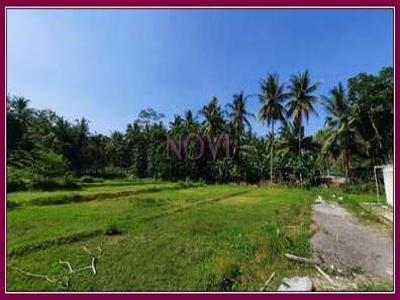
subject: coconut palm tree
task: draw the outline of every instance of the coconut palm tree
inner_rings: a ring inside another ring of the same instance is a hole
[[[29,104],[30,100],[23,97],[14,97],[13,99],[12,108],[17,117],[25,126],[29,125],[29,119],[32,115],[33,114],[33,110],[29,107]]]
[[[289,80],[289,91],[288,95],[290,100],[287,104],[288,114],[293,120],[293,123],[298,133],[298,151],[301,155],[301,130],[303,123],[304,117],[308,123],[309,113],[315,113],[314,105],[318,98],[313,94],[317,89],[319,83],[311,83],[310,75],[307,69],[304,73],[299,73],[296,75],[292,75]]]
[[[248,118],[254,116],[246,110],[246,98],[242,92],[238,94],[233,95],[233,101],[234,102],[227,104],[227,108],[231,111],[227,114],[231,119],[232,132],[234,137],[233,142],[233,160],[237,162],[239,157],[239,151],[241,144],[241,139],[245,132],[245,128],[252,128]]]
[[[180,128],[184,122],[184,121],[180,115],[176,114],[175,114],[172,121],[170,123],[170,128],[172,132],[176,132],[177,131],[176,129]]]
[[[317,145],[313,141],[312,136],[305,136],[303,126],[299,132],[289,119],[287,122],[283,123],[279,130],[279,138],[277,139],[276,150],[276,155],[280,171],[281,176],[282,178],[282,169],[286,169],[287,172],[290,172],[290,178],[294,179],[298,175],[301,181],[303,180],[303,175],[312,170],[307,170],[304,164],[316,150]],[[301,151],[302,155],[298,155],[299,135],[300,137]]]
[[[227,108],[231,110],[231,111],[228,115],[232,120],[233,129],[234,129],[236,134],[238,135],[242,135],[245,131],[246,127],[251,129],[251,125],[248,118],[252,116],[252,114],[247,111],[246,108],[246,98],[243,93],[242,91],[241,93],[233,95],[233,102],[227,104]]]
[[[89,127],[89,121],[84,117],[78,120],[77,118],[76,123],[77,137],[79,141],[77,142],[82,142],[87,139],[88,136],[90,132]]]
[[[13,97],[7,96],[7,132],[9,137],[7,141],[9,145],[12,144],[12,148],[28,148],[29,142],[29,134],[32,118],[34,115],[34,110],[28,106],[30,101],[23,97]],[[9,138],[12,138],[12,141],[8,142]]]
[[[344,88],[340,82],[339,84],[332,89],[329,97],[323,97],[323,102],[329,115],[326,117],[327,135],[325,143],[323,144],[322,151],[324,153],[336,143],[338,144],[340,153],[341,154],[346,181],[348,183],[350,166],[350,142],[362,143],[362,139],[356,129],[355,123],[356,119],[352,110],[349,98]]]
[[[258,113],[259,120],[266,121],[268,126],[271,126],[271,137],[270,152],[271,150],[270,159],[270,176],[271,182],[273,179],[273,162],[274,140],[274,126],[276,121],[285,122],[286,111],[284,106],[284,102],[288,96],[285,92],[285,84],[280,84],[278,75],[276,74],[269,74],[266,79],[261,81],[260,85],[261,89],[261,93],[259,97],[261,103],[261,107]]]
[[[67,159],[71,160],[71,149],[73,142],[73,136],[72,125],[66,120],[62,117],[58,117],[54,126],[53,131],[55,136],[54,141],[54,147],[66,157],[67,157]]]
[[[208,104],[204,106],[200,112],[200,114],[204,116],[205,119],[203,123],[203,130],[204,134],[207,134],[213,136],[220,133],[224,130],[225,124],[223,113],[221,107],[218,103],[217,97],[213,97]]]
[[[124,136],[121,132],[117,131],[113,131],[115,132],[112,132],[106,148],[107,154],[114,168],[118,168],[122,169],[123,162],[124,142]]]
[[[184,122],[185,126],[188,131],[188,133],[193,133],[197,131],[198,125],[196,116],[193,116],[193,114],[191,110],[186,110],[184,116]]]
[[[277,154],[280,155],[284,156],[291,153],[296,153],[298,150],[298,134],[293,125],[290,121],[283,123],[281,127],[279,129],[279,137],[277,145]],[[301,138],[303,138],[303,135],[301,135]]]

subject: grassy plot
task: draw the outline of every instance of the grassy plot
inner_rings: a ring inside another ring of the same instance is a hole
[[[13,255],[22,253],[51,244],[58,244],[68,242],[68,237],[74,238],[80,235],[87,237],[100,234],[109,226],[115,225],[124,230],[128,230],[133,221],[143,221],[184,208],[186,204],[217,199],[220,196],[233,195],[235,188],[227,187],[214,190],[203,187],[177,191],[167,190],[156,193],[149,192],[128,197],[113,198],[109,201],[106,199],[59,205],[49,205],[34,207],[22,207],[9,212],[7,229],[8,243],[8,254]]]
[[[24,206],[9,211],[7,215],[8,256],[7,290],[139,290],[258,290],[273,271],[278,275],[268,288],[275,289],[283,277],[306,274],[314,271],[307,266],[288,263],[283,255],[285,251],[302,256],[310,256],[310,215],[314,192],[294,189],[245,187],[234,185],[212,185],[182,189],[161,189],[157,192],[147,192],[110,199],[105,198],[65,204],[38,206]],[[59,259],[69,261],[74,268],[90,264],[90,256],[82,250],[83,245],[93,250],[100,246],[103,253],[96,266],[96,276],[89,270],[69,274],[66,266],[59,263]],[[52,278],[58,278],[57,283],[25,275],[14,268],[37,274],[46,274]]]

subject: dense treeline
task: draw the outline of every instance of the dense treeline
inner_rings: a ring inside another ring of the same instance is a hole
[[[319,83],[313,82],[308,71],[290,76],[288,82],[280,82],[278,74],[269,74],[260,83],[260,89],[256,95],[247,96],[242,92],[234,95],[231,103],[223,107],[215,96],[198,112],[187,110],[183,116],[175,115],[168,125],[163,123],[164,116],[152,109],[143,110],[132,123],[127,125],[125,132],[114,131],[110,136],[90,132],[88,119],[83,118],[72,123],[50,110],[39,110],[31,108],[27,99],[13,96],[7,96],[7,154],[8,186],[9,190],[66,186],[75,184],[73,178],[90,176],[97,177],[124,175],[139,177],[153,177],[171,180],[191,179],[212,182],[257,182],[271,179],[276,182],[303,184],[317,184],[319,176],[333,174],[342,175],[351,180],[367,180],[371,177],[374,165],[391,163],[393,155],[393,68],[385,67],[376,75],[361,73],[349,79],[346,88],[340,83],[332,88],[328,96],[318,95]],[[187,142],[187,155],[179,157],[168,152],[166,140],[167,134],[178,143],[179,139],[190,134],[199,134],[204,144],[204,154],[197,159],[193,159],[199,151],[199,140],[194,137]],[[304,127],[310,115],[315,113],[316,103],[323,103],[327,112],[325,126],[312,136],[305,136]],[[214,157],[209,147],[222,134],[229,134],[229,145],[230,159],[226,157],[226,148],[222,145]],[[255,120],[266,124],[266,134],[258,137],[252,130],[251,125]],[[253,114],[247,107],[249,101],[257,101],[258,97],[261,109]]]

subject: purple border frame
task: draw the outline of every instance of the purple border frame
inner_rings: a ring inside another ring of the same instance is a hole
[[[107,299],[123,297],[147,299],[154,299],[160,297],[166,299],[198,299],[211,298],[226,299],[235,297],[237,299],[258,298],[276,299],[286,297],[297,299],[323,298],[362,299],[371,299],[372,297],[397,298],[396,293],[327,293],[303,294],[293,293],[289,294],[253,293],[178,293],[132,293],[126,294],[122,293],[105,293],[101,292],[89,293],[21,293],[15,292],[7,293],[5,284],[6,260],[6,222],[6,103],[7,88],[6,69],[6,7],[19,8],[27,7],[32,8],[97,8],[102,7],[122,9],[127,6],[144,7],[156,6],[160,8],[176,7],[181,6],[185,8],[212,7],[235,7],[266,6],[271,7],[290,8],[294,6],[306,8],[349,8],[353,7],[362,8],[390,8],[394,10],[394,27],[393,36],[394,40],[393,63],[395,74],[395,118],[394,123],[395,129],[394,184],[396,188],[400,183],[400,179],[396,175],[396,168],[400,151],[396,145],[396,141],[399,140],[400,128],[399,116],[400,110],[399,103],[400,91],[396,86],[400,75],[400,71],[397,67],[395,57],[400,48],[400,39],[396,39],[396,27],[395,18],[396,8],[400,6],[400,0],[332,0],[324,2],[316,0],[195,0],[73,0],[2,0],[1,21],[1,40],[3,44],[0,51],[2,57],[1,64],[2,71],[1,80],[5,84],[1,85],[2,103],[0,107],[2,127],[0,132],[1,142],[1,166],[0,179],[2,184],[1,197],[3,202],[1,206],[1,244],[2,258],[0,263],[1,269],[0,295],[5,298],[22,299],[26,298],[37,299],[49,299],[53,297],[65,299],[69,296],[79,299]],[[395,257],[400,250],[396,247],[399,233],[394,229],[394,241]],[[400,217],[395,214],[395,224],[399,222]],[[394,270],[396,270],[398,263],[394,260]],[[396,198],[396,189],[394,189],[394,203]],[[394,288],[398,282],[395,276]]]

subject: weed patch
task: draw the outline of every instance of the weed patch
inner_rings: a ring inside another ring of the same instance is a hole
[[[231,259],[227,257],[222,257],[217,260],[217,265],[219,269],[219,274],[218,291],[232,291],[236,289],[240,284],[240,276],[244,273],[240,265]]]

